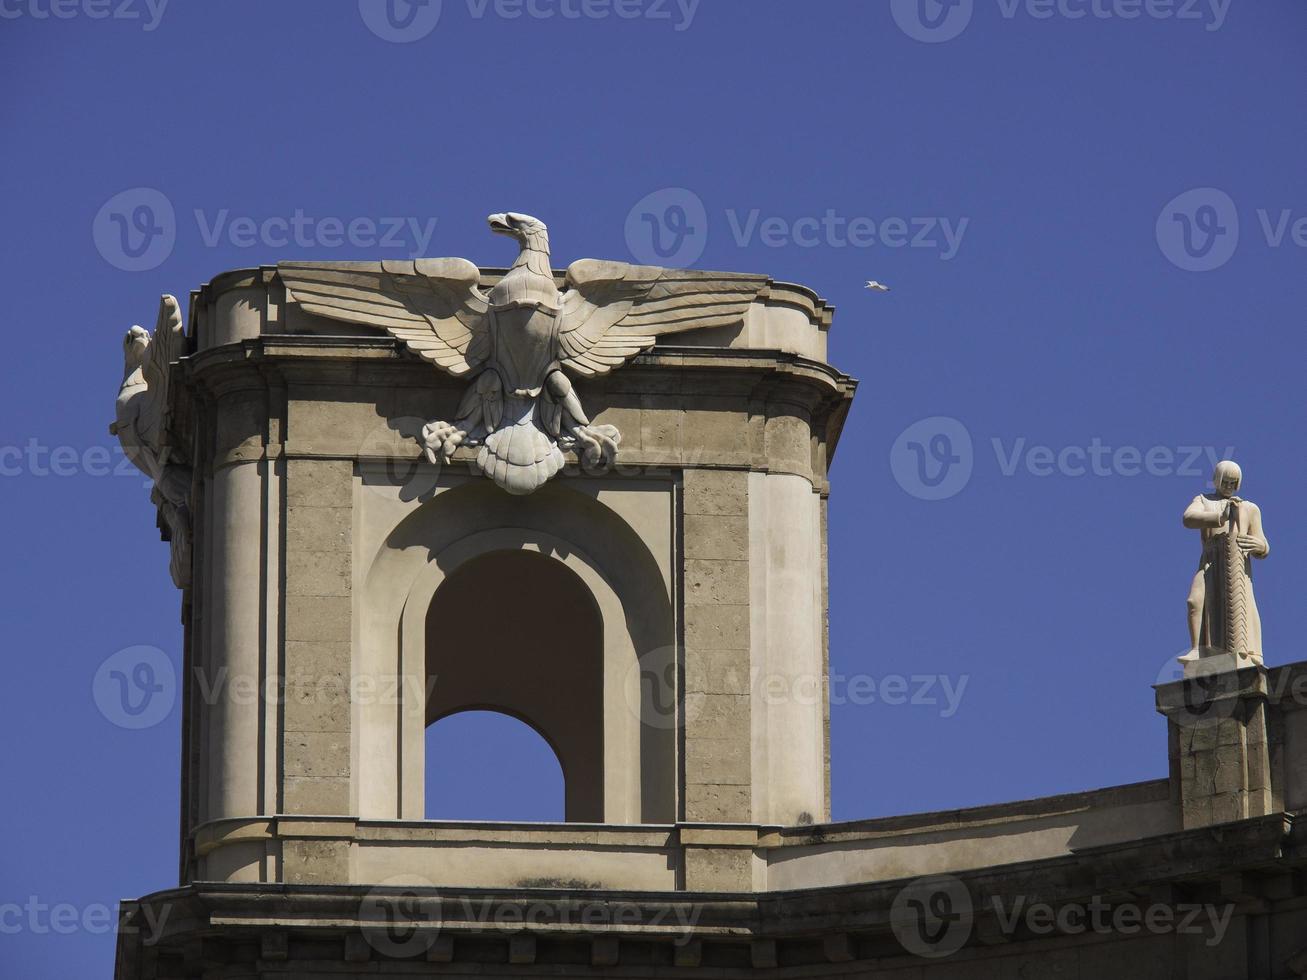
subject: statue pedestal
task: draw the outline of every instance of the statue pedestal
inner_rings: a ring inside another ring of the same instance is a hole
[[[1155,686],[1157,710],[1168,719],[1168,745],[1172,789],[1182,813],[1183,828],[1188,829],[1265,815],[1279,809],[1272,792],[1270,737],[1267,706],[1269,686],[1265,665],[1225,653],[1187,663],[1183,680]]]
[[[1223,651],[1203,654],[1193,659],[1183,657],[1177,658],[1184,668],[1184,678],[1189,679],[1240,670],[1246,668],[1263,665],[1261,661],[1250,657]]]

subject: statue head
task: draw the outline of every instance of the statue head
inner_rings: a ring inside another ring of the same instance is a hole
[[[149,333],[139,325],[135,325],[128,330],[123,341],[123,348],[126,368],[128,373],[144,364],[151,340]]]
[[[543,221],[528,215],[512,212],[490,214],[487,220],[493,233],[515,237],[523,246],[547,247],[547,228]]]
[[[1228,460],[1223,460],[1216,465],[1212,479],[1216,492],[1220,497],[1229,498],[1237,492],[1241,484],[1242,476],[1241,469],[1235,462]]]

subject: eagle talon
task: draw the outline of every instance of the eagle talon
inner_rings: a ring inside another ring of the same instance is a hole
[[[609,467],[614,463],[621,437],[616,427],[609,425],[577,425],[572,430],[576,446],[580,451],[582,462],[589,467]]]
[[[467,432],[450,423],[439,421],[435,421],[424,426],[421,433],[421,439],[427,459],[434,465],[450,462],[459,445],[463,443],[467,436]]]

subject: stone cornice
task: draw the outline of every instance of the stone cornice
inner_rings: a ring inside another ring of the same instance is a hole
[[[403,897],[424,908],[416,928],[430,930],[426,961],[456,962],[464,951],[502,963],[516,952],[533,963],[537,940],[576,942],[565,960],[578,974],[595,965],[614,965],[629,943],[632,963],[669,967],[715,967],[713,975],[751,975],[748,970],[785,964],[806,975],[818,975],[831,964],[858,960],[871,970],[912,963],[894,936],[891,917],[895,899],[910,882],[900,880],[810,889],[757,893],[643,892],[576,888],[422,888],[373,886],[204,883],[158,893],[122,906],[118,961],[138,966],[143,958],[196,958],[198,937],[215,935],[233,951],[250,943],[274,960],[291,934],[304,946],[296,960],[378,961],[388,958],[366,941],[366,930],[380,928],[365,912],[370,903]],[[1084,850],[1068,856],[960,872],[953,876],[970,897],[975,914],[966,944],[952,956],[959,965],[993,943],[1039,943],[1044,938],[1004,924],[995,910],[1034,900],[1056,907],[1098,901],[1106,906],[1197,902],[1226,904],[1243,913],[1302,906],[1307,823],[1288,812],[1265,817]],[[145,947],[139,932],[146,920],[142,907],[150,907],[156,922],[163,907],[171,909],[156,945]],[[502,954],[489,954],[487,943],[506,946]],[[701,833],[731,835],[730,827]]]
[[[724,276],[737,276],[741,279],[766,281],[766,287],[759,299],[795,307],[808,314],[821,330],[829,330],[836,309],[813,290],[800,284],[777,280],[754,274],[719,273]],[[233,269],[221,273],[191,292],[191,328],[190,333],[194,333],[194,312],[200,304],[212,303],[229,290],[270,286],[277,279],[277,268],[274,264],[255,267]],[[507,268],[485,267],[481,269],[481,289],[489,290],[508,272]],[[562,287],[565,283],[567,269],[553,269],[556,286]]]

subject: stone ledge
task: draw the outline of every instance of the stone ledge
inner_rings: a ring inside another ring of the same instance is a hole
[[[365,955],[373,966],[395,959],[365,937],[381,921],[367,910],[391,900],[413,920],[395,919],[401,927],[429,931],[436,962],[509,964],[515,951],[581,975],[629,962],[690,975],[748,975],[749,968],[819,968],[836,963],[858,963],[863,970],[921,965],[897,941],[890,913],[907,880],[758,894],[552,889],[427,889],[332,885],[217,884],[200,882],[123,904],[120,916],[117,978],[148,980],[182,975],[188,950],[204,935],[204,959],[257,972],[257,963],[244,959],[265,950],[302,972],[342,972],[337,965]],[[1297,909],[1307,898],[1307,821],[1285,814],[1085,850],[1072,856],[958,873],[954,877],[971,901],[975,921],[952,963],[959,968],[997,941],[1009,949],[1046,942],[1044,937],[1004,925],[993,910],[1033,895],[1054,907],[1099,900],[1107,907],[1148,902],[1229,902],[1238,915],[1266,913],[1277,902]],[[146,922],[164,922],[156,943],[145,944]],[[289,943],[262,936],[288,934]]]

